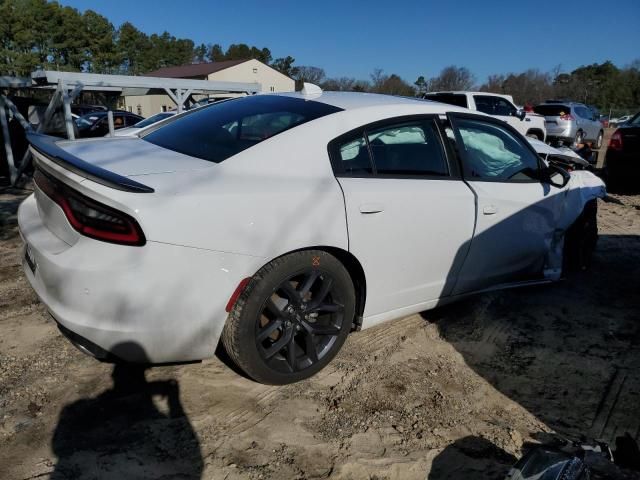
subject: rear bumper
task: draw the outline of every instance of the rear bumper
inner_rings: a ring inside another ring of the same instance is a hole
[[[606,154],[605,163],[605,170],[610,176],[614,176],[619,179],[624,179],[630,182],[640,182],[640,153],[631,153],[619,152],[614,150],[608,149]]]
[[[35,261],[35,272],[24,259],[23,266],[26,277],[37,294],[70,339],[84,351],[100,358],[111,354],[123,360],[146,363],[182,362],[203,359],[213,355],[227,315],[224,307],[240,280],[251,275],[261,266],[263,259],[243,255],[224,253],[153,242],[149,242],[143,247],[130,247],[110,244],[82,237],[73,245],[64,242],[50,231],[41,221],[34,195],[30,196],[21,205],[18,214],[20,232]]]
[[[552,124],[545,124],[546,128],[547,137],[547,141],[551,140],[554,141],[562,141],[563,143],[572,142],[574,141],[577,131],[575,127],[570,125],[566,126],[555,126]]]
[[[573,143],[576,137],[572,136],[566,136],[549,134],[548,132],[547,137],[547,142],[550,142],[551,144],[559,142],[565,143]]]

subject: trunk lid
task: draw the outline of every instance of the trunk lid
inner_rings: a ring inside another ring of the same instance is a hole
[[[115,137],[73,141],[62,141],[56,142],[58,146],[70,154],[83,160],[95,166],[122,176],[128,177],[193,170],[213,167],[212,163],[160,147],[136,137]]]
[[[560,104],[547,104],[534,107],[534,112],[539,115],[545,117],[545,123],[553,125],[566,125],[570,120],[566,116],[571,114],[571,109],[569,106]]]

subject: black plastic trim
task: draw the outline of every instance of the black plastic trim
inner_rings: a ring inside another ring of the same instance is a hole
[[[27,133],[26,137],[29,143],[34,150],[53,162],[65,168],[82,177],[111,188],[123,191],[135,193],[153,193],[154,189],[128,178],[97,166],[83,160],[69,153],[57,145],[58,138],[36,133]]]

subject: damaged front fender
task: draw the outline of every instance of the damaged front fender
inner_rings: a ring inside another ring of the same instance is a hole
[[[578,170],[570,173],[570,179],[560,195],[562,196],[562,201],[557,202],[558,211],[554,212],[556,216],[556,228],[551,238],[547,258],[545,264],[544,277],[550,280],[557,280],[561,278],[565,249],[566,233],[581,215],[589,202],[606,197],[606,188],[604,182],[598,177],[589,171],[583,170]]]

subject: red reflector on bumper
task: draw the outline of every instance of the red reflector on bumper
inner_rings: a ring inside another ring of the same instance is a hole
[[[226,308],[226,312],[230,312],[233,308],[237,300],[240,295],[244,290],[252,278],[248,277],[240,281],[240,282],[231,296],[227,304]]]

